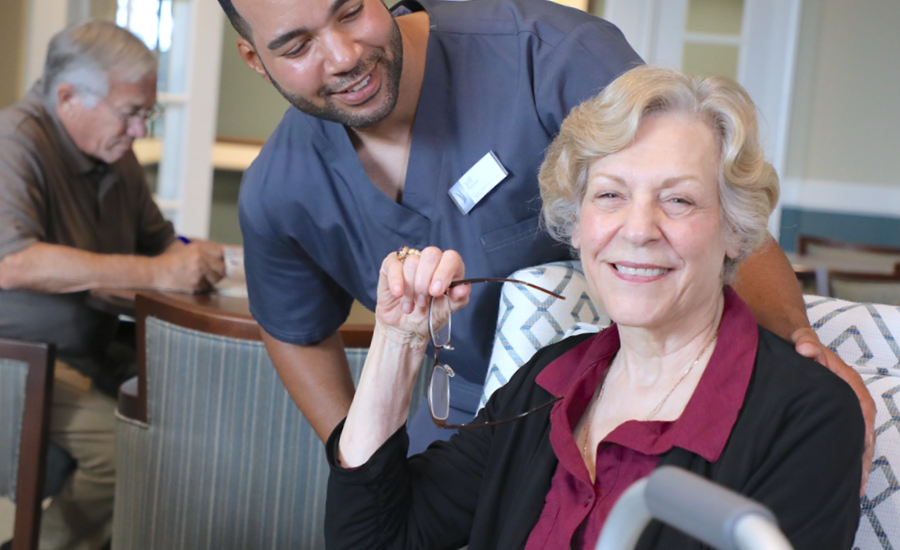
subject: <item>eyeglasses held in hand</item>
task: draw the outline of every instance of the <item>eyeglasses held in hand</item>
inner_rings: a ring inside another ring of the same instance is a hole
[[[429,306],[429,329],[435,356],[427,397],[431,415],[434,423],[439,427],[447,429],[463,429],[493,426],[517,420],[537,411],[552,405],[563,398],[555,396],[551,401],[512,417],[489,422],[464,424],[460,425],[447,423],[450,409],[450,379],[456,375],[451,367],[438,361],[438,354],[440,349],[452,350],[450,343],[452,328],[452,312],[448,296],[432,297]],[[468,284],[487,282],[505,282],[524,285],[563,300],[565,297],[533,284],[518,280],[497,278],[479,278],[453,281],[450,287]],[[446,324],[440,325],[444,320]]]

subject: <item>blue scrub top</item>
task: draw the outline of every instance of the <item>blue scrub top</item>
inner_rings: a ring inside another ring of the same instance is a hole
[[[418,106],[402,203],[396,203],[371,184],[342,125],[316,119],[290,108],[244,177],[239,201],[251,311],[266,332],[282,341],[300,345],[318,342],[335,332],[348,315],[353,298],[374,310],[379,269],[385,256],[404,245],[422,249],[430,245],[458,251],[466,264],[466,277],[504,277],[520,268],[571,257],[568,246],[554,243],[539,227],[540,200],[537,173],[546,149],[569,110],[595,94],[618,75],[641,62],[615,26],[585,13],[541,0],[479,0],[468,2],[419,2],[431,19],[424,79]],[[474,285],[469,305],[453,315],[453,350],[440,356],[457,374],[480,388],[485,379],[495,330],[500,289],[498,284]],[[474,164],[492,150],[510,174],[469,212],[463,215],[448,194],[450,187]]]

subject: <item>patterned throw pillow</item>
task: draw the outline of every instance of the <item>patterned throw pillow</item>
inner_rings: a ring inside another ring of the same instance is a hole
[[[520,270],[512,274],[510,278],[538,285],[564,296],[566,300],[560,300],[526,286],[507,283],[503,285],[493,349],[480,406],[484,406],[492,393],[507,382],[512,375],[540,348],[559,341],[578,323],[581,329],[595,331],[610,324],[610,320],[603,308],[593,304],[587,293],[587,287],[580,261],[562,261]]]

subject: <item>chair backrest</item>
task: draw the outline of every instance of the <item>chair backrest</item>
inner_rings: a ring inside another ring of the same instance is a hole
[[[587,292],[587,285],[580,261],[561,261],[523,269],[512,274],[510,278],[538,285],[566,297],[561,300],[525,286],[511,283],[503,283],[494,343],[481,402],[483,407],[492,393],[507,382],[511,376],[541,348],[561,340],[568,332],[581,326],[589,330],[607,326],[610,320],[603,307],[592,302]]]
[[[860,373],[877,405],[875,459],[866,492],[860,501],[861,513],[860,524],[853,547],[863,550],[900,550],[900,418],[900,307],[878,304],[846,301],[833,298],[807,295],[805,299],[810,322],[820,339]],[[542,346],[560,340],[569,330],[592,330],[584,325],[594,315],[602,326],[610,322],[602,308],[589,305],[583,273],[579,262],[558,262],[518,271],[510,277],[552,289],[566,296],[566,301],[549,300],[510,284],[504,284],[490,369],[485,386],[484,401]]]
[[[826,258],[843,261],[850,263],[856,261],[867,264],[882,263],[889,269],[885,270],[890,272],[890,268],[900,261],[900,248],[861,244],[800,234],[797,240],[798,245],[797,250],[800,255],[818,258]]]
[[[37,548],[46,457],[54,364],[54,346],[49,344],[0,339],[0,416],[3,420],[0,424],[0,496],[12,498],[16,501],[15,519],[12,550],[31,550]]]
[[[115,548],[137,549],[178,548],[276,548],[311,549],[324,547],[324,508],[328,471],[323,445],[285,390],[260,339],[258,328],[252,318],[216,317],[204,312],[190,311],[163,295],[137,296],[139,368],[139,398],[136,406],[120,399],[120,421],[117,429],[118,465],[113,543]],[[359,375],[371,336],[370,329],[348,330],[341,333],[349,347],[348,358],[354,378]],[[135,418],[126,418],[122,409],[133,409]]]
[[[836,271],[827,271],[829,293],[830,297],[856,302],[862,302],[895,305],[900,305],[900,264],[896,264],[895,272],[891,274],[859,273]]]

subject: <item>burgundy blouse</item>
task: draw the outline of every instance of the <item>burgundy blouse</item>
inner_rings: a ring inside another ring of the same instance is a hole
[[[702,456],[713,463],[718,459],[728,439],[744,400],[753,369],[758,341],[757,323],[750,309],[730,287],[724,287],[725,304],[716,347],[697,387],[679,419],[672,421],[628,421],[615,428],[598,446],[596,461],[596,481],[592,484],[573,432],[584,413],[611,360],[620,347],[617,326],[613,325],[568,352],[546,367],[536,380],[539,385],[555,395],[566,395],[565,399],[556,404],[551,413],[551,443],[559,462],[540,517],[528,540],[525,550],[573,548],[593,549],[610,510],[620,495],[635,481],[650,474],[662,455],[674,447],[679,447]]]

